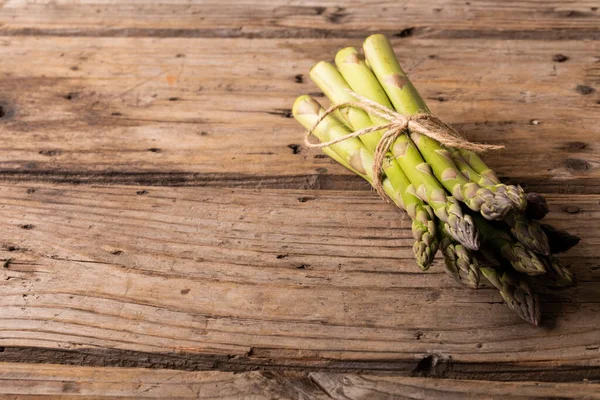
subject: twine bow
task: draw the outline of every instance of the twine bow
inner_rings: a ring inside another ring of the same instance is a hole
[[[340,103],[330,107],[322,113],[305,136],[305,145],[310,148],[323,148],[376,131],[385,130],[374,152],[373,175],[373,186],[379,195],[387,201],[390,201],[382,186],[382,168],[386,155],[397,138],[404,133],[421,134],[437,141],[444,146],[469,150],[478,153],[490,150],[498,150],[505,147],[500,145],[491,145],[471,142],[463,138],[456,130],[433,115],[428,113],[419,113],[412,115],[404,115],[358,94],[348,89],[349,93],[359,101]],[[314,143],[309,140],[310,136],[321,122],[328,116],[337,110],[346,107],[353,107],[364,110],[371,116],[375,116],[388,122],[352,132],[339,138],[326,142]]]

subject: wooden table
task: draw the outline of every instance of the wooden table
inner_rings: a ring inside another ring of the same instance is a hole
[[[600,13],[598,1],[415,1],[411,2],[259,1],[0,1],[0,210],[2,267],[0,271],[0,395],[164,397],[385,399],[392,398],[600,398],[600,270],[598,262],[600,239]],[[439,264],[423,274],[413,265],[409,222],[375,195],[365,183],[330,160],[302,146],[302,130],[289,115],[292,102],[301,93],[321,94],[306,76],[310,66],[322,59],[330,59],[341,46],[357,46],[373,31],[389,35],[405,67],[434,112],[473,140],[506,144],[506,149],[487,158],[504,180],[547,194],[551,210],[549,222],[582,236],[582,243],[563,257],[580,279],[578,288],[542,295],[544,322],[540,329],[526,325],[508,310],[494,289],[464,290],[447,277]]]

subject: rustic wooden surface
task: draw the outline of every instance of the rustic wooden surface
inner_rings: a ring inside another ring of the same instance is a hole
[[[598,150],[600,97],[600,12],[596,1],[525,1],[315,2],[189,2],[77,1],[61,2],[0,0],[0,259],[0,395],[166,396],[234,398],[242,393],[259,398],[389,398],[539,397],[598,398],[600,375],[600,269],[597,262],[600,239],[600,154]],[[526,326],[505,307],[495,289],[469,291],[454,284],[438,267],[421,274],[412,261],[409,223],[359,180],[316,152],[301,147],[301,130],[288,115],[295,96],[319,91],[307,78],[308,68],[320,59],[331,59],[340,46],[357,45],[372,31],[389,34],[407,70],[434,111],[474,140],[505,144],[508,149],[487,157],[504,179],[547,194],[552,211],[548,221],[582,236],[582,244],[565,255],[580,280],[578,288],[542,295],[545,321],[540,329]]]
[[[251,398],[296,399],[334,399],[338,400],[359,399],[379,400],[398,399],[424,399],[439,398],[459,400],[482,397],[514,400],[527,399],[547,399],[556,398],[557,393],[565,394],[561,399],[583,398],[588,399],[600,399],[596,384],[584,383],[560,383],[524,381],[513,382],[447,380],[438,380],[427,378],[401,377],[315,372],[306,373],[302,372],[257,371],[240,373],[214,371],[208,372],[195,372],[132,368],[81,367],[49,365],[38,365],[34,370],[26,365],[14,363],[0,363],[0,396],[11,398],[73,398],[76,394],[89,399],[124,398],[138,399],[142,398],[179,399],[196,398],[229,399]]]

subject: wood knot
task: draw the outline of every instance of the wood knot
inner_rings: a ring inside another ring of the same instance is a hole
[[[393,36],[399,38],[403,38],[412,36],[415,30],[415,27],[410,27],[406,28],[397,33],[393,34]]]
[[[575,89],[577,92],[583,95],[588,95],[596,91],[595,90],[594,88],[587,85],[577,85]]]
[[[54,149],[50,150],[43,150],[39,151],[39,154],[42,155],[50,157],[57,156],[62,154],[62,151],[57,149]]]
[[[447,376],[450,371],[452,366],[450,357],[444,357],[440,355],[436,354],[430,354],[419,361],[416,366],[413,370],[411,376],[433,377],[440,378]]]
[[[293,155],[299,154],[301,150],[301,146],[298,144],[289,144],[288,147],[289,148],[292,150],[292,154],[295,154]]]
[[[345,8],[343,7],[336,6],[331,12],[325,14],[325,17],[327,21],[333,24],[337,24],[343,22],[344,22],[344,20],[352,14],[345,12]]]
[[[565,160],[565,167],[569,170],[575,172],[581,172],[589,170],[591,166],[587,161],[580,159],[570,158]]]
[[[69,92],[71,93],[67,93],[64,97],[65,99],[70,101],[76,99],[79,95],[79,93],[75,92]]]
[[[14,115],[12,108],[8,106],[8,104],[1,102],[0,103],[0,122],[6,120],[7,120]]]
[[[572,214],[576,214],[580,212],[580,208],[576,206],[566,206],[564,210],[567,213]]]
[[[569,58],[566,56],[562,54],[557,54],[553,56],[553,61],[558,62],[564,62],[568,60]]]
[[[572,152],[586,149],[587,148],[587,144],[583,142],[579,141],[574,141],[570,142],[566,142],[564,146],[561,147],[562,150],[568,151]]]

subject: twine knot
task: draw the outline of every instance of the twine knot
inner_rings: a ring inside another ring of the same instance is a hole
[[[380,196],[387,201],[390,200],[383,189],[382,180],[383,163],[387,155],[397,138],[405,133],[421,134],[437,141],[443,146],[464,149],[479,153],[491,150],[498,150],[505,147],[500,145],[491,145],[471,142],[465,139],[452,127],[433,115],[425,112],[409,115],[402,114],[347,89],[349,93],[358,100],[354,102],[346,102],[333,105],[323,112],[307,132],[305,138],[305,145],[310,148],[323,148],[376,131],[385,131],[377,145],[374,154],[372,175],[373,179],[372,185]],[[355,107],[368,113],[371,117],[375,116],[388,122],[355,131],[327,142],[314,143],[309,140],[310,136],[321,122],[328,116],[337,110],[346,107]]]

